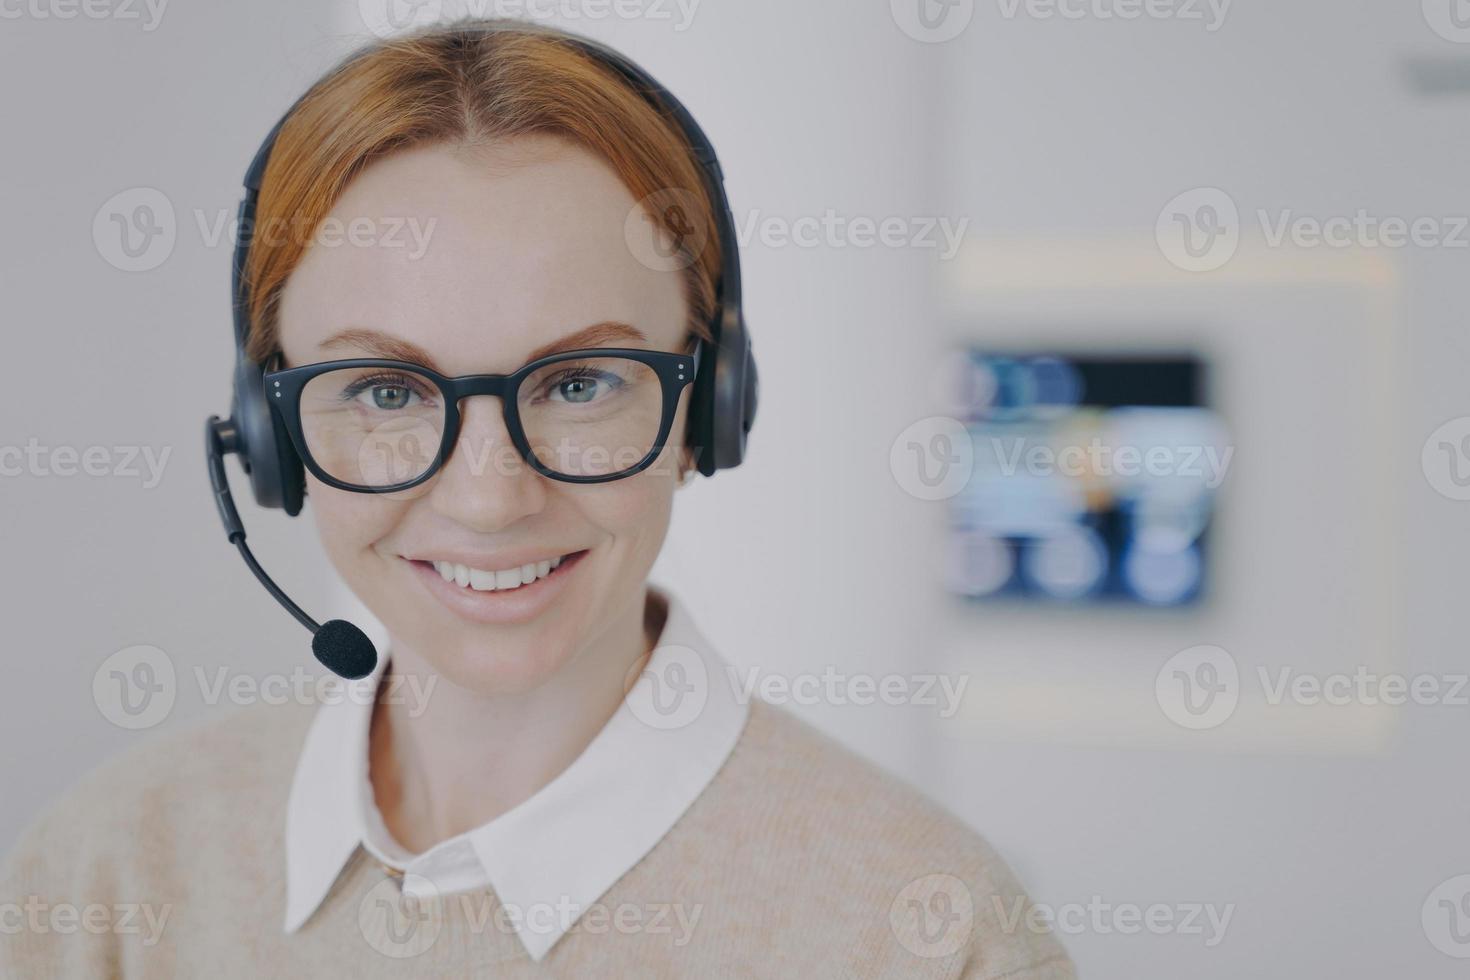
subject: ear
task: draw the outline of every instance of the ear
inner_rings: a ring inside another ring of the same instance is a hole
[[[676,455],[677,462],[675,490],[682,489],[693,482],[693,477],[697,475],[697,470],[694,455],[687,447],[681,446]]]

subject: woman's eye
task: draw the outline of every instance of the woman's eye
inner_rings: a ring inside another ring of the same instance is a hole
[[[599,383],[597,379],[585,376],[579,376],[561,381],[555,386],[556,393],[564,400],[570,403],[586,403],[595,399],[598,395]]]
[[[574,405],[583,405],[609,398],[623,385],[624,381],[613,372],[582,368],[567,371],[541,385],[542,398]]]
[[[411,402],[413,394],[409,389],[401,386],[380,385],[371,389],[368,393],[371,397],[373,405],[378,409],[389,410],[401,409],[408,406]]]
[[[360,387],[358,391],[349,395],[366,408],[383,411],[398,411],[411,407],[420,399],[418,393],[406,385],[389,383],[378,383]]]

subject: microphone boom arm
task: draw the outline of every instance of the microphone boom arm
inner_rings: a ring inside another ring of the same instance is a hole
[[[238,450],[238,431],[231,420],[223,421],[216,416],[210,416],[206,424],[206,453],[210,479],[218,511],[230,541],[237,547],[242,558],[258,580],[267,590],[294,618],[315,635],[322,627],[293,602],[262,568],[246,543],[246,532],[233,499],[224,465],[224,455]]]

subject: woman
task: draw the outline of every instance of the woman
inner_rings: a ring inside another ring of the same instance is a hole
[[[102,768],[36,824],[13,856],[0,895],[29,918],[0,937],[3,976],[797,976],[1072,977],[1071,964],[1050,933],[1033,925],[1021,887],[985,842],[946,813],[780,709],[739,696],[722,661],[675,595],[646,581],[668,528],[674,492],[699,465],[702,447],[685,437],[699,371],[708,371],[722,306],[721,217],[688,132],[595,51],[558,34],[514,23],[475,20],[378,43],[331,72],[290,112],[269,154],[248,259],[247,349],[300,463],[320,538],[333,566],[388,630],[388,651],[344,700],[315,706],[250,709]],[[371,232],[408,226],[427,232],[418,251]],[[56,908],[94,916],[97,929],[58,926]]]

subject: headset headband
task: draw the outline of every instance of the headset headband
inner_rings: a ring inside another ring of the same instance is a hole
[[[685,106],[650,74],[617,51],[595,41],[549,27],[513,21],[505,25],[473,28],[484,33],[513,33],[536,34],[568,43],[616,71],[655,108],[671,115],[688,142],[700,167],[715,217],[721,247],[722,271],[716,297],[716,311],[741,308],[741,275],[733,218],[724,185],[722,168],[710,140]],[[251,161],[244,179],[245,194],[237,214],[239,231],[234,257],[235,335],[238,348],[243,352],[249,333],[248,290],[245,283],[245,267],[253,234],[256,205],[266,167],[281,128],[316,86],[312,85],[273,126]],[[370,47],[348,57],[324,77],[333,76],[376,48]],[[714,324],[718,341],[721,323]]]
[[[714,343],[705,342],[689,405],[688,424],[689,445],[696,450],[697,470],[706,476],[741,463],[758,398],[758,377],[744,321],[738,243],[718,157],[704,132],[681,102],[638,65],[619,53],[592,40],[558,30],[515,20],[449,25],[449,30],[487,34],[535,34],[567,44],[615,71],[657,111],[678,125],[700,169],[713,211],[723,256],[715,310],[707,326]],[[302,468],[278,417],[261,392],[262,366],[251,361],[246,352],[251,323],[247,268],[259,195],[268,162],[281,128],[303,102],[321,84],[320,80],[303,94],[274,125],[250,162],[237,217],[238,234],[232,262],[233,331],[236,343],[234,402],[228,437],[222,437],[223,451],[237,454],[252,483],[255,498],[262,506],[283,508],[291,517],[300,511],[304,490]],[[372,44],[346,58],[324,78],[333,77],[359,59],[382,49]]]
[[[281,128],[305,98],[303,94],[272,129],[250,163],[238,216],[238,237],[233,259],[233,296],[236,349],[232,411],[227,420],[212,415],[206,422],[206,458],[214,499],[226,532],[256,578],[286,610],[313,634],[313,652],[323,664],[347,679],[368,676],[378,659],[373,643],[360,629],[341,619],[318,624],[272,580],[254,557],[230,489],[223,460],[234,453],[250,479],[254,499],[260,506],[283,509],[290,517],[299,513],[304,497],[304,468],[276,408],[264,394],[262,368],[245,355],[250,325],[245,274],[258,197],[268,159]],[[701,358],[689,405],[688,430],[698,451],[697,468],[705,475],[740,464],[758,400],[758,376],[743,318],[737,241],[719,164],[708,138],[680,102],[649,75],[620,54],[590,40],[531,24],[480,24],[469,29],[490,32],[540,33],[560,39],[616,70],[659,111],[669,113],[681,129],[699,163],[714,209],[723,255],[717,309],[709,325],[714,341]],[[356,58],[379,49],[370,47],[344,60],[331,74],[341,71]]]

